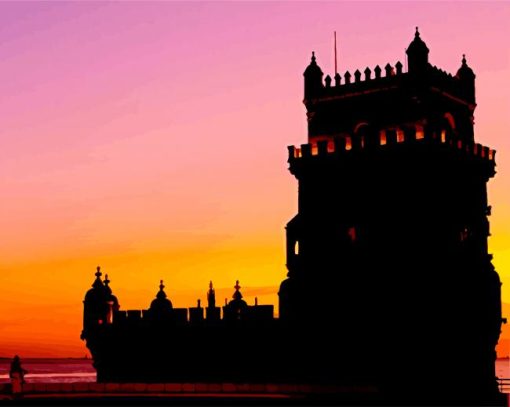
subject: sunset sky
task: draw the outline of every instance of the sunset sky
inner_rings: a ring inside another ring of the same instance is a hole
[[[337,31],[340,73],[403,61],[417,25],[430,50],[430,62],[454,74],[460,66],[463,52],[476,74],[477,108],[475,112],[475,136],[479,142],[497,150],[497,176],[489,183],[489,199],[492,206],[490,250],[503,283],[503,301],[510,304],[510,3],[498,2],[354,2],[36,2],[0,2],[0,356],[83,356],[87,350],[80,339],[83,296],[93,282],[97,264],[108,274],[122,309],[146,309],[157,292],[160,278],[165,281],[166,292],[176,307],[189,307],[204,299],[210,279],[214,281],[219,304],[232,295],[236,278],[248,303],[277,303],[278,284],[285,278],[284,227],[297,211],[297,182],[287,170],[287,145],[304,143],[307,137],[302,75],[313,50],[324,73],[334,73],[333,31]],[[510,329],[501,345],[500,356],[508,352]]]

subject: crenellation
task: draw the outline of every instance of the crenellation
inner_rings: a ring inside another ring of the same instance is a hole
[[[392,67],[388,62],[385,67],[385,76],[388,77],[392,76],[393,72],[393,68]]]
[[[335,80],[335,87],[339,87],[341,84],[341,77],[339,73],[336,73],[334,78]]]
[[[328,154],[328,140],[322,140],[317,143],[318,148],[317,149],[317,154],[320,155],[324,155]]]
[[[338,72],[333,77],[330,75],[326,75],[316,93],[315,97],[319,99],[322,97],[329,97],[353,92],[356,94],[355,90],[364,91],[370,89],[378,89],[382,84],[396,86],[405,85],[408,77],[408,72],[404,72],[402,61],[397,61],[394,67],[388,62],[384,67],[385,74],[383,78],[381,66],[377,65],[372,71],[368,66],[364,69],[363,73],[357,68],[353,75],[347,70],[344,75],[344,81],[342,84],[342,78]],[[455,76],[435,66],[429,65],[429,69],[422,74],[422,77],[428,81],[431,87],[437,90],[441,89],[441,93],[446,93],[458,99],[469,93],[466,89],[466,83],[460,80],[458,76]]]
[[[332,80],[330,76],[331,75],[327,75],[325,79],[325,84],[326,88],[331,88],[331,84]]]
[[[361,82],[361,72],[357,69],[354,74],[355,79],[355,83]]]
[[[301,147],[300,152],[301,150],[301,156],[305,158],[311,156],[311,144],[302,144]]]
[[[395,66],[396,70],[396,74],[399,75],[401,75],[403,73],[402,68],[403,70],[403,66],[401,62],[399,61],[398,60]]]
[[[448,146],[453,151],[458,151],[463,153],[467,156],[476,156],[488,161],[495,161],[495,157],[496,151],[489,148],[478,143],[472,143],[466,142],[460,139],[455,139],[448,133],[442,133],[443,137],[439,138],[436,133],[431,131],[425,132],[425,136],[418,138],[418,130],[409,128],[404,130],[398,129],[393,129],[381,130],[378,137],[374,139],[370,139],[343,137],[327,140],[323,140],[300,145],[302,147],[288,146],[289,157],[288,162],[311,157],[322,157],[335,154],[340,154],[350,151],[362,151],[362,150],[378,148],[382,151],[391,146],[402,145],[402,147],[409,146],[416,144],[427,144],[431,145],[435,144]]]
[[[365,81],[367,81],[371,80],[371,70],[367,67],[364,71],[365,77]]]
[[[379,65],[376,65],[375,69],[374,67],[375,79],[380,79],[381,77],[381,69]]]

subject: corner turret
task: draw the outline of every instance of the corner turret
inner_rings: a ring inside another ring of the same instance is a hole
[[[462,62],[461,66],[457,72],[456,76],[462,84],[466,99],[475,104],[475,80],[476,76],[471,68],[467,64],[465,54],[463,54]]]
[[[429,63],[428,58],[429,50],[424,41],[421,39],[418,27],[416,27],[415,38],[410,44],[406,51],[408,58],[408,72],[411,74],[418,74],[422,73],[429,67]]]
[[[320,67],[317,65],[316,60],[315,54],[316,53],[312,52],[311,62],[305,70],[304,74],[305,82],[305,87],[304,94],[305,100],[310,99],[317,95],[318,91],[320,91],[323,87],[323,73]]]
[[[101,273],[99,265],[95,274],[96,278],[92,284],[92,288],[87,291],[84,301],[83,328],[81,335],[81,339],[86,339],[89,333],[97,327],[97,326],[107,322],[108,312],[108,307],[107,302],[111,293],[107,291],[104,284],[101,280],[102,273]]]

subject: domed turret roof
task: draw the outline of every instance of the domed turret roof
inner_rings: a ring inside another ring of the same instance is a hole
[[[323,75],[321,68],[317,65],[316,60],[315,54],[316,53],[312,52],[311,62],[310,63],[305,70],[304,74],[305,76],[318,75]]]
[[[159,292],[156,294],[156,298],[152,301],[150,306],[150,310],[155,311],[168,311],[173,309],[172,303],[171,302],[167,297],[166,293],[164,291],[164,287],[163,280],[160,280]]]
[[[95,274],[96,278],[92,284],[92,288],[88,290],[85,296],[85,301],[95,300],[101,300],[105,299],[108,293],[101,279],[102,274],[98,265],[97,270]]]
[[[421,39],[418,27],[416,27],[415,37],[408,47],[407,49],[407,53],[409,54],[418,53],[428,53],[429,51],[428,47],[427,46],[423,40]]]
[[[246,302],[242,299],[243,297],[240,291],[241,286],[239,284],[239,280],[237,280],[235,285],[234,287],[236,291],[235,291],[233,295],[233,299],[229,303],[230,306],[239,307],[243,307],[247,306]]]
[[[463,54],[462,62],[461,66],[457,72],[456,76],[461,79],[466,78],[473,78],[476,76],[475,75],[473,71],[467,64],[466,57],[465,59],[465,54]]]

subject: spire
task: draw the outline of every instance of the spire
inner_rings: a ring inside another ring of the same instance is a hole
[[[235,291],[233,296],[234,300],[241,300],[243,297],[240,291],[241,286],[239,284],[239,280],[236,280],[236,285],[234,287],[236,291]]]
[[[108,294],[111,294],[112,292],[111,288],[109,286],[110,280],[108,278],[108,274],[105,274],[105,278],[103,282],[104,283],[104,287]]]
[[[159,299],[163,299],[167,297],[166,293],[164,291],[165,285],[163,284],[163,280],[160,280],[159,291],[156,296]]]
[[[210,281],[208,293],[207,291],[208,308],[215,308],[215,290],[214,290],[212,281]]]
[[[98,289],[102,288],[104,287],[103,283],[100,278],[102,275],[101,271],[100,270],[100,266],[97,266],[97,270],[95,274],[96,278],[92,285],[93,288]]]

